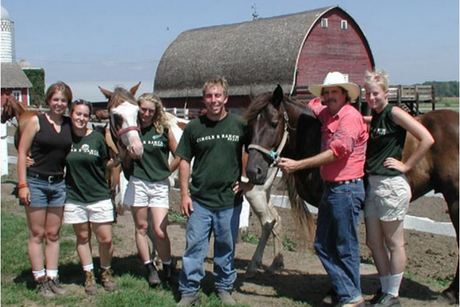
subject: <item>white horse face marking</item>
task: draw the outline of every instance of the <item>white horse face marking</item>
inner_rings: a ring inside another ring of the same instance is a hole
[[[139,107],[129,102],[126,101],[114,108],[110,111],[115,115],[117,115],[123,119],[121,126],[118,131],[131,127],[138,127],[137,121],[138,117]],[[130,130],[125,133],[121,134],[120,139],[122,143],[126,146],[130,155],[134,158],[140,158],[143,153],[143,146],[139,135],[138,130]]]

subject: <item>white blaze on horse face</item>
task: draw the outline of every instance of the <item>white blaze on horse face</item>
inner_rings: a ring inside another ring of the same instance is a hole
[[[130,127],[138,127],[137,121],[138,117],[139,107],[129,102],[125,101],[117,107],[112,109],[112,112],[122,117],[123,121],[121,129],[126,129]],[[126,146],[128,150],[130,155],[134,158],[140,158],[143,153],[143,146],[139,134],[138,130],[131,130],[121,135],[121,142]]]

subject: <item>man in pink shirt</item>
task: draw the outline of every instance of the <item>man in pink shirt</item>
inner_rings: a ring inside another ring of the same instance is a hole
[[[348,81],[346,76],[339,72],[329,72],[322,85],[311,85],[309,89],[311,93],[318,97],[310,101],[308,105],[320,121],[322,125],[321,132],[321,152],[315,156],[296,161],[288,158],[280,158],[278,165],[283,171],[292,172],[302,169],[320,167],[321,175],[325,183],[325,187],[319,208],[315,244],[315,249],[321,261],[331,280],[333,303],[339,306],[365,306],[361,292],[359,267],[360,263],[358,232],[359,214],[364,202],[365,191],[363,182],[366,145],[368,137],[367,129],[361,114],[349,103],[356,99],[360,93],[359,87],[355,84]]]

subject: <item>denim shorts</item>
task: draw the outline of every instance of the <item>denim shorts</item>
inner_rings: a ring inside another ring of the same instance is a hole
[[[58,207],[63,207],[65,203],[66,199],[66,187],[64,179],[54,182],[49,182],[45,180],[38,178],[27,176],[27,180],[30,193],[30,207],[35,208]]]

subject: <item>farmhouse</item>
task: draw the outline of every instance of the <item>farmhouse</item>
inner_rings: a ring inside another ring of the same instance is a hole
[[[286,93],[298,96],[308,95],[308,84],[321,83],[328,71],[337,70],[348,75],[349,80],[362,85],[365,70],[374,68],[374,59],[369,45],[361,29],[351,16],[337,5],[288,15],[259,19],[235,24],[215,26],[189,30],[182,33],[173,41],[164,53],[157,68],[154,85],[154,90],[162,99],[166,107],[187,108],[201,108],[201,88],[205,80],[215,75],[221,75],[226,77],[230,85],[228,107],[233,108],[244,108],[249,102],[251,96],[266,91],[272,91],[277,84],[281,85]]]
[[[2,104],[8,97],[12,95],[18,101],[26,105],[29,105],[30,99],[29,91],[32,86],[31,82],[29,80],[21,68],[17,63],[5,63],[1,62],[1,96]]]

